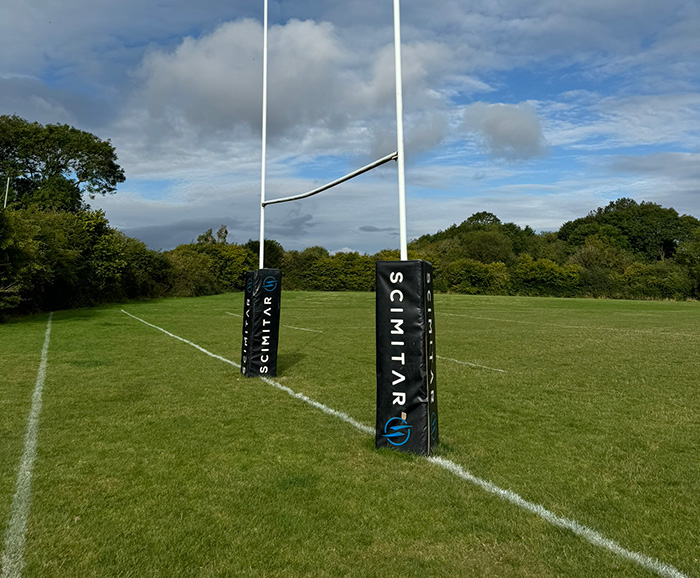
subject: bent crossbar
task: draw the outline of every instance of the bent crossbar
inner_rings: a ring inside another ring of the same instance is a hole
[[[397,160],[398,156],[398,152],[394,152],[390,154],[342,177],[306,193],[298,195],[261,202],[263,207],[274,204],[298,200],[312,196],[322,192],[382,165],[392,160]]]

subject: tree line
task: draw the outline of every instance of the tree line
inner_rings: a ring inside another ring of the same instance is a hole
[[[409,257],[433,262],[436,291],[470,294],[619,298],[630,299],[700,299],[700,221],[652,203],[640,203],[622,198],[581,218],[564,224],[557,232],[537,233],[530,228],[502,222],[492,213],[477,213],[446,230],[414,240],[409,244]],[[103,212],[84,208],[74,212],[28,208],[8,208],[0,212],[0,313],[16,313],[79,307],[126,300],[172,296],[196,296],[242,290],[245,273],[257,267],[259,242],[228,243],[227,227],[206,231],[194,241],[164,252],[148,249],[143,242],[129,237],[110,226]],[[285,290],[350,291],[374,291],[376,261],[398,259],[398,250],[385,250],[372,255],[350,252],[332,253],[320,246],[287,251],[275,240],[266,240],[266,266],[282,269]]]
[[[522,228],[512,223],[503,223],[492,213],[476,213],[460,224],[435,234],[423,236],[412,243],[411,247],[437,266],[436,285],[442,290],[463,293],[503,294],[541,296],[622,298],[627,299],[695,299],[700,297],[700,221],[692,216],[678,214],[674,209],[647,202],[638,203],[632,199],[620,198],[582,217],[563,224],[557,232],[536,233],[529,227]]]
[[[102,211],[91,210],[84,197],[112,193],[125,178],[111,143],[65,125],[40,125],[16,117],[0,116],[0,179],[8,198],[0,213],[0,315],[96,305],[100,303],[170,296],[194,296],[242,290],[245,272],[257,267],[259,243],[251,240],[243,244],[229,243],[227,226],[203,232],[197,239],[166,252],[149,250],[145,244],[112,228]],[[474,294],[651,299],[700,299],[700,220],[657,204],[621,198],[563,225],[556,232],[537,233],[529,227],[503,222],[493,213],[479,212],[445,230],[413,240],[409,245],[409,258],[433,262],[437,291]],[[332,253],[319,246],[287,251],[275,240],[265,240],[266,266],[283,269],[283,288],[289,290],[374,291],[376,261],[398,259],[398,250],[385,250],[373,255],[350,252]]]

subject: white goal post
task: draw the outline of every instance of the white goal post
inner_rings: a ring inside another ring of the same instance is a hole
[[[264,234],[265,206],[299,200],[318,194],[378,167],[392,160],[397,161],[398,169],[400,249],[400,257],[402,261],[408,260],[407,249],[405,194],[405,175],[404,152],[401,52],[400,17],[400,0],[394,0],[394,37],[396,92],[397,146],[396,151],[342,177],[305,193],[297,195],[271,200],[266,200],[266,165],[268,65],[268,0],[264,0],[263,73],[262,147],[261,180],[260,225],[259,268],[264,269]]]

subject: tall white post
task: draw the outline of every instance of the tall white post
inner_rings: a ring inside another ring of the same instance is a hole
[[[4,209],[5,207],[6,209],[9,190],[9,188],[10,178],[8,176],[7,181],[5,194],[4,203]]]
[[[400,0],[394,0],[394,39],[395,47],[396,99],[398,170],[399,202],[400,249],[401,260],[408,260],[407,248],[406,219],[405,186],[404,144],[403,123],[402,75],[401,62],[401,44],[400,21]]]
[[[264,29],[263,44],[263,87],[262,110],[262,150],[261,173],[261,195],[260,218],[260,232],[259,265],[260,270],[264,268],[264,237],[265,212],[266,172],[266,152],[267,130],[267,107],[268,55],[268,0],[264,0],[264,21],[263,25]]]

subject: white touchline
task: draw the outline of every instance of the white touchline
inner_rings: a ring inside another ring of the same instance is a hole
[[[311,329],[285,325],[282,326],[292,329],[301,331],[310,332],[322,333],[324,331],[320,330]]]
[[[374,429],[362,424],[346,414],[333,409],[310,398],[303,394],[295,392],[289,388],[269,378],[261,377],[264,382],[320,410],[329,415],[340,418],[363,432],[373,434]],[[174,338],[193,347],[209,356],[219,360],[240,369],[241,366],[237,363],[210,352],[194,343],[169,332],[168,331],[131,314],[122,309],[121,312],[138,321],[162,332],[169,336]]]
[[[581,537],[594,545],[608,550],[613,553],[632,561],[662,576],[670,578],[691,578],[673,566],[656,559],[627,549],[596,531],[574,520],[559,516],[540,505],[526,500],[516,493],[509,490],[503,489],[488,481],[475,476],[457,464],[449,460],[431,455],[427,460],[441,467],[457,476],[478,486],[490,493],[527,511],[537,515],[555,526],[568,530]]]
[[[601,331],[609,331],[621,333],[627,333],[650,334],[679,337],[687,337],[698,338],[698,333],[682,333],[666,331],[654,329],[641,329],[621,328],[594,326],[566,325],[562,324],[500,318],[494,318],[479,316],[449,313],[441,313],[441,315],[453,317],[510,323],[569,329]]]
[[[133,315],[122,309],[121,312],[134,319],[146,325],[158,330],[171,337],[184,343],[189,345],[211,357],[212,357],[240,369],[240,365],[223,357],[210,352],[209,351],[190,341],[171,333],[164,329],[148,322],[138,317]]]
[[[661,576],[669,578],[692,578],[673,566],[638,552],[629,550],[594,530],[576,521],[559,516],[540,505],[526,500],[516,493],[499,487],[470,473],[454,462],[440,457],[432,456],[425,458],[430,462],[506,501],[540,517],[553,525],[570,531],[586,540],[590,543],[627,559]],[[332,416],[337,417],[364,433],[375,435],[375,429],[359,422],[342,412],[333,409],[266,377],[260,377],[264,382]],[[239,364],[210,352],[203,348],[125,311],[121,310],[126,315],[193,347],[210,356],[240,369]]]
[[[469,362],[463,361],[458,360],[447,357],[437,356],[438,359],[441,359],[459,364],[465,365],[478,368],[494,371],[504,373],[507,371],[501,369],[495,368],[490,367]]]
[[[48,319],[38,372],[25,434],[23,454],[20,463],[15,494],[13,500],[11,517],[8,525],[1,565],[2,570],[0,574],[1,578],[20,578],[24,565],[24,551],[31,500],[31,490],[33,471],[36,457],[39,423],[39,417],[42,405],[42,394],[46,376],[51,327],[53,313],[50,313]]]
[[[359,422],[345,413],[333,409],[325,405],[310,398],[304,394],[296,392],[289,388],[267,377],[261,376],[261,379],[266,383],[318,409],[327,414],[338,418],[348,423],[360,431],[374,436],[375,430],[371,427]]]
[[[301,331],[310,332],[323,333],[323,331],[322,330],[318,330],[298,327],[294,326],[284,325],[282,326],[285,327],[292,329]],[[228,315],[240,318],[244,317],[241,315],[229,312],[226,312]]]

